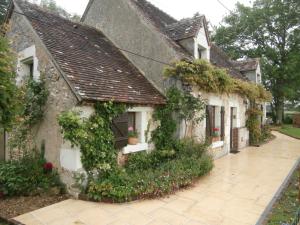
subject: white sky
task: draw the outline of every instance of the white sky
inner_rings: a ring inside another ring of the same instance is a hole
[[[192,17],[197,11],[201,14],[205,14],[208,20],[214,25],[218,25],[221,21],[224,15],[225,15],[229,12],[216,0],[147,0],[149,1],[161,9],[177,19],[181,19],[187,17]],[[82,15],[86,7],[88,0],[56,0],[57,4],[63,8],[70,13],[74,13]],[[238,1],[246,5],[250,5],[251,0],[220,0],[226,7],[232,10]]]

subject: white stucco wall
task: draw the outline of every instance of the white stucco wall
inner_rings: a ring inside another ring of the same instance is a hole
[[[201,92],[194,87],[193,93],[195,96],[199,95],[206,101],[208,105],[221,106],[225,107],[225,137],[223,146],[214,151],[214,155],[217,157],[230,153],[230,121],[231,107],[235,107],[235,112],[236,118],[234,121],[234,127],[239,128],[239,148],[241,149],[247,146],[249,142],[249,133],[246,127],[246,121],[247,117],[246,116],[247,104],[245,104],[244,99],[238,95],[234,94],[225,95],[227,94],[219,95],[211,93]],[[206,134],[206,119],[205,119],[193,129],[193,135],[200,141],[204,141]],[[185,130],[184,124],[182,124],[182,130]]]
[[[199,32],[197,36],[194,40],[194,45],[195,43],[194,50],[194,57],[197,59],[199,59],[200,57],[198,49],[201,49],[201,58],[206,60],[210,61],[210,47],[208,43],[208,41],[204,27],[202,27]]]
[[[129,112],[136,112],[136,128],[139,135],[139,144],[132,146],[128,146],[123,149],[123,153],[126,154],[134,152],[150,150],[153,149],[153,145],[149,141],[151,136],[151,132],[155,129],[156,125],[157,124],[153,123],[152,117],[154,109],[151,107],[133,107],[126,110]],[[81,161],[81,153],[79,148],[75,146],[72,147],[70,141],[65,141],[62,145],[60,149],[60,163],[62,168],[69,171],[73,172],[80,171],[83,169]],[[80,113],[81,118],[89,118],[95,111],[93,106],[78,106],[72,109]]]

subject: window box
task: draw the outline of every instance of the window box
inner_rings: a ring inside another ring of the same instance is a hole
[[[149,145],[146,143],[139,143],[135,145],[127,145],[127,146],[123,148],[122,153],[125,154],[135,153],[136,152],[145,151],[149,149]]]
[[[224,141],[216,141],[218,142],[213,142],[211,146],[212,149],[219,148],[223,146],[224,146]]]

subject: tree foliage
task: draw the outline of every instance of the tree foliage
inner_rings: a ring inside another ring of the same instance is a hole
[[[4,21],[7,11],[8,5],[9,7],[10,0],[1,0],[0,3],[0,27],[1,25]]]
[[[51,12],[58,15],[76,22],[79,22],[80,20],[80,16],[76,14],[71,14],[69,13],[61,7],[57,5],[56,1],[54,0],[41,0],[40,6],[45,9],[46,9]]]
[[[11,128],[13,122],[20,109],[18,99],[19,91],[15,83],[15,75],[13,61],[14,63],[14,58],[9,46],[8,40],[5,38],[0,36],[0,127],[6,129]]]
[[[224,18],[224,25],[218,27],[212,39],[234,59],[245,57],[259,57],[262,59],[263,79],[264,84],[273,93],[273,104],[278,122],[282,121],[283,108],[285,100],[299,100],[300,94],[300,72],[299,68],[300,64],[300,1],[296,0],[255,0],[252,7],[247,7],[238,3],[235,10],[231,14]]]

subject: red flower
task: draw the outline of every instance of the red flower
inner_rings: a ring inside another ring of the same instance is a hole
[[[5,195],[4,192],[0,191],[0,199],[4,198]]]
[[[213,131],[217,132],[221,129],[218,128],[213,128]]]
[[[49,172],[52,171],[53,167],[53,164],[49,162],[47,163],[45,163],[43,167],[45,171]]]

